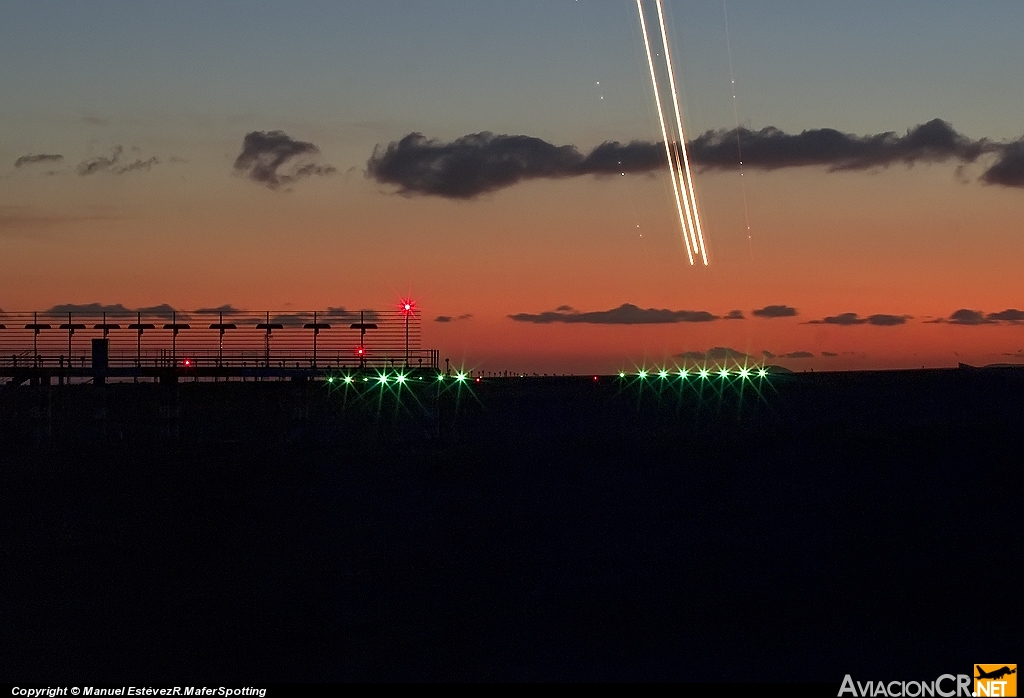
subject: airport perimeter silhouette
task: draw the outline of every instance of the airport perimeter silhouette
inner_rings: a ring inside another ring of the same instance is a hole
[[[328,375],[259,382],[171,382],[0,386],[0,552],[4,557],[0,680],[27,682],[323,682],[375,680],[812,681],[838,684],[843,675],[918,678],[973,667],[978,658],[1000,657],[1020,646],[1020,456],[1024,451],[1024,369],[964,369],[770,375],[758,392],[735,384],[704,390],[629,376],[455,380],[440,371],[409,388],[330,382]]]

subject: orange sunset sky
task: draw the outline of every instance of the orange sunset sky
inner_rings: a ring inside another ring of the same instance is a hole
[[[795,370],[894,368],[1024,361],[1024,321],[1022,288],[1024,177],[1015,185],[1016,147],[1024,128],[1019,107],[1021,49],[1008,28],[1024,26],[1024,6],[993,1],[986,12],[958,3],[864,3],[859,12],[798,3],[729,2],[730,58],[721,5],[679,1],[666,3],[685,97],[688,136],[735,128],[728,60],[734,61],[738,122],[750,132],[752,161],[742,170],[705,161],[694,176],[710,257],[709,267],[687,263],[665,168],[645,166],[624,175],[567,174],[531,178],[461,198],[413,190],[367,173],[370,157],[413,132],[443,145],[472,133],[523,135],[587,153],[605,141],[656,143],[660,136],[633,3],[605,2],[282,4],[247,13],[243,4],[61,7],[56,21],[44,3],[20,4],[0,32],[0,94],[0,309],[9,312],[91,303],[144,307],[165,303],[182,310],[226,304],[249,310],[382,308],[411,293],[422,311],[423,345],[480,370],[607,372],[722,347]],[[857,137],[908,130],[937,118],[981,151],[967,156],[933,152],[838,170],[826,151],[812,164],[758,155],[756,135],[769,125],[791,135],[822,128]],[[247,133],[284,133],[295,153],[273,166],[270,180],[245,161]],[[710,312],[708,322],[618,322],[611,311],[627,303],[646,309]],[[556,314],[598,313],[593,321],[530,321],[528,317],[566,307]],[[794,309],[788,316],[765,318],[753,311],[776,305]],[[883,324],[862,320],[882,315],[899,319]]]

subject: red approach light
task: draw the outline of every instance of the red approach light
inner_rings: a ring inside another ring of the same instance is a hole
[[[475,380],[476,383],[480,383],[481,381],[481,380],[478,376]]]
[[[192,363],[190,359],[187,358],[183,360],[183,366],[187,367],[191,367]]]
[[[356,353],[357,355],[362,356],[366,353],[364,347],[360,346],[356,348]]]
[[[594,375],[596,376],[593,376],[593,379],[595,382],[598,381],[598,376]]]
[[[415,313],[416,303],[414,299],[410,298],[404,298],[399,301],[398,307],[400,312],[405,315],[411,315]]]

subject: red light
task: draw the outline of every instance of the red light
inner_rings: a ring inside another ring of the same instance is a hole
[[[189,359],[184,359],[183,364],[185,367],[191,366],[191,360]]]
[[[364,348],[360,346],[361,347],[357,347],[356,352],[360,356],[364,354],[365,352]]]
[[[596,376],[593,376],[593,380],[596,381],[598,381],[598,376],[594,375]]]
[[[478,376],[475,380],[476,383],[480,383],[481,381],[481,380]]]
[[[410,315],[414,314],[416,305],[415,300],[408,298],[404,298],[399,301],[398,307],[401,313],[405,315]]]

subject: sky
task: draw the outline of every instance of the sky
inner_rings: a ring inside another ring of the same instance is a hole
[[[371,2],[43,2],[3,2],[0,52],[0,310],[14,312],[88,303],[185,309],[225,305],[254,311],[389,307],[409,293],[421,308],[423,345],[480,370],[586,373],[731,355],[808,371],[1024,362],[1024,301],[1019,264],[1024,255],[1024,119],[1021,115],[1024,2],[909,0],[847,3],[664,0],[710,265],[687,263],[666,165],[657,156],[660,133],[635,4],[632,0],[411,0]],[[602,167],[599,154],[611,152],[615,165]],[[739,169],[736,136],[746,155]]]

